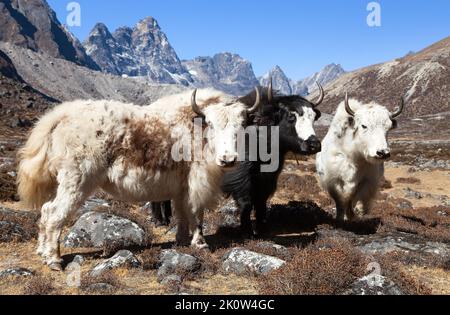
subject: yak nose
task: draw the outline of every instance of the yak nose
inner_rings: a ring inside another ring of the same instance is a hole
[[[390,150],[380,150],[375,153],[377,153],[377,157],[381,159],[387,159],[391,157],[391,155]]]
[[[220,162],[221,166],[226,167],[231,167],[235,165],[237,161],[237,156],[235,155],[224,155],[220,158]]]
[[[321,150],[321,143],[319,139],[315,136],[312,136],[308,138],[307,142],[312,151],[316,152],[320,152]]]

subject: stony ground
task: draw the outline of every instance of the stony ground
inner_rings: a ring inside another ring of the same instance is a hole
[[[205,229],[210,251],[199,251],[174,246],[175,226],[156,227],[152,221],[147,207],[141,204],[132,205],[113,201],[103,194],[97,194],[78,214],[64,231],[62,251],[66,265],[66,272],[58,273],[49,271],[35,254],[38,213],[30,212],[22,209],[15,193],[15,153],[27,135],[28,127],[15,125],[12,116],[0,128],[0,293],[7,294],[304,294],[450,294],[450,148],[448,134],[440,133],[438,138],[424,132],[414,139],[401,130],[394,134],[393,144],[396,154],[386,166],[386,177],[372,212],[356,222],[340,225],[334,220],[334,204],[321,190],[317,181],[313,159],[289,160],[279,182],[279,190],[272,199],[269,214],[271,232],[260,239],[250,240],[242,238],[237,228],[238,216],[232,202],[224,200],[218,208],[207,212]],[[85,223],[92,219],[92,210],[100,211],[93,224]],[[97,248],[90,248],[95,238]],[[101,230],[94,225],[101,221]]]

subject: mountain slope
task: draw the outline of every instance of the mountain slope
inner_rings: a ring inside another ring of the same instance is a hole
[[[175,51],[169,42],[166,36],[159,26],[156,20],[151,17],[147,17],[139,22],[134,28],[122,27],[111,33],[105,25],[100,23],[95,26],[86,40],[83,44],[88,54],[100,67],[105,72],[118,75],[122,75],[146,77],[150,82],[173,84],[181,84],[187,86],[192,83],[192,79],[190,75],[182,65]]]
[[[341,65],[332,63],[326,66],[318,72],[309,77],[294,83],[292,85],[293,94],[307,95],[313,93],[317,88],[316,82],[318,82],[324,86],[325,85],[335,80],[339,77],[345,73],[345,71]]]
[[[58,20],[55,13],[49,6],[45,0],[1,0],[0,5],[0,41],[10,42],[10,43],[36,51],[43,52],[53,57],[65,59],[79,65],[86,66],[92,69],[99,70],[98,66],[86,54],[79,41],[72,36]]]
[[[55,99],[62,101],[68,101],[78,99],[112,99],[125,102],[130,102],[141,105],[149,104],[163,96],[173,94],[183,90],[183,87],[176,85],[169,85],[151,84],[137,79],[120,77],[95,71],[58,58],[54,58],[44,53],[36,53],[31,50],[12,45],[9,43],[0,42],[0,49],[7,54],[14,64],[19,75],[29,84],[37,90]]]
[[[406,106],[403,117],[414,117],[450,111],[450,36],[430,46],[421,51],[392,61],[363,68],[343,75],[326,87],[326,97],[322,108],[329,113],[334,112],[337,106],[344,98],[345,92],[348,91],[351,97],[364,101],[376,101],[392,109],[397,106],[401,96],[405,96]]]
[[[259,85],[250,62],[235,54],[226,52],[217,54],[212,57],[198,57],[192,60],[183,61],[183,65],[190,73],[194,80],[194,85],[198,87],[212,87],[234,95],[244,95]]]
[[[276,66],[266,74],[259,79],[260,85],[265,87],[269,85],[270,81],[269,83],[270,78],[272,78],[273,88],[279,93],[285,95],[292,95],[293,93],[292,89],[291,82],[280,67]]]

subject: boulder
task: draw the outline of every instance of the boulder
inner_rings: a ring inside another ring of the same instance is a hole
[[[351,289],[344,294],[348,295],[404,295],[400,288],[393,282],[385,277],[381,275],[369,275],[363,277],[359,279],[353,283]]]
[[[97,265],[91,270],[90,275],[93,276],[99,276],[105,272],[114,269],[121,267],[140,268],[141,264],[137,258],[130,251],[126,250],[122,250],[117,252],[114,256]]]
[[[0,278],[12,276],[26,277],[33,276],[34,274],[34,272],[28,269],[19,267],[15,267],[13,268],[9,268],[2,271],[0,271]]]
[[[165,250],[161,252],[160,259],[160,266],[157,273],[159,283],[160,282],[169,281],[171,276],[180,273],[186,273],[195,272],[199,270],[201,266],[200,262],[196,257],[186,254],[180,253],[175,250]]]
[[[127,219],[110,214],[93,212],[88,212],[80,217],[74,226],[70,230],[64,239],[63,243],[66,248],[101,248],[110,245],[123,248],[133,246],[141,246],[145,245],[145,231],[135,223]]]
[[[258,274],[266,274],[271,271],[279,268],[285,264],[285,261],[278,258],[254,252],[241,248],[234,248],[225,254],[222,260],[222,267],[225,272],[232,272],[238,274],[244,274],[250,272]]]

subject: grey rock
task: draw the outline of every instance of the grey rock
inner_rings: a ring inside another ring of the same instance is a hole
[[[405,197],[410,198],[418,199],[422,199],[424,198],[424,194],[420,193],[422,192],[415,191],[408,187],[404,189],[405,193]]]
[[[353,283],[351,289],[344,294],[348,295],[403,295],[402,290],[393,282],[385,277],[381,275],[369,275],[371,276],[366,276],[359,279]]]
[[[81,266],[82,265],[84,264],[85,260],[85,258],[84,257],[80,255],[77,255],[73,258],[72,263],[75,263]]]
[[[0,278],[5,277],[14,276],[27,277],[35,275],[33,274],[35,273],[31,270],[24,268],[18,267],[14,267],[16,268],[9,268],[2,271],[0,271]]]
[[[414,252],[432,254],[443,257],[448,257],[450,254],[450,245],[436,242],[430,242],[406,233],[397,233],[399,234],[385,235],[376,235],[364,240],[360,239],[361,243],[359,249],[363,252],[370,255],[377,254],[384,254],[395,251]]]
[[[248,272],[252,272],[258,274],[266,274],[271,271],[279,268],[285,264],[285,261],[278,258],[253,252],[242,248],[234,248],[225,254],[222,259],[222,267],[225,272],[232,272],[238,274],[244,274]]]
[[[117,247],[143,246],[145,242],[145,231],[135,223],[129,220],[117,216],[104,213],[89,212],[81,216],[66,236],[63,243],[66,248],[75,248],[79,247],[88,248],[100,248],[109,245],[113,245]]]
[[[195,272],[199,270],[201,266],[200,262],[196,257],[186,254],[180,253],[175,250],[165,250],[161,252],[160,259],[160,266],[157,273],[158,281],[162,282],[165,278],[178,272]]]
[[[114,290],[116,288],[112,285],[107,283],[96,283],[89,285],[87,289],[88,291],[99,292],[109,292]]]
[[[137,258],[133,254],[133,253],[127,250],[122,250],[117,252],[114,256],[99,264],[94,267],[91,272],[90,271],[91,276],[98,276],[102,274],[107,271],[120,267],[140,268],[141,264]]]
[[[182,280],[180,276],[172,274],[173,275],[169,275],[163,278],[160,283],[164,285],[174,285],[181,284]]]
[[[220,227],[223,228],[238,228],[240,225],[240,212],[238,208],[236,206],[234,201],[230,200],[224,205],[220,208],[218,212],[219,212],[221,218],[220,221]]]

